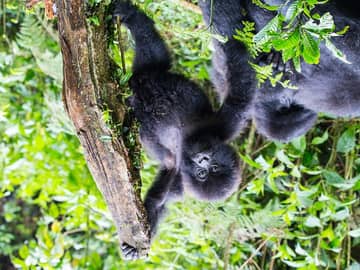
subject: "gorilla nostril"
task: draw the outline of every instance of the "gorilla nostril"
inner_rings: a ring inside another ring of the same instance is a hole
[[[205,163],[206,163],[211,159],[207,156],[203,156],[199,161],[200,164]]]

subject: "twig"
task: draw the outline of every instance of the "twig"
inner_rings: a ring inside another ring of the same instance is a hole
[[[227,270],[228,268],[229,263],[230,249],[232,243],[234,230],[235,230],[235,222],[234,222],[230,224],[229,229],[229,233],[227,238],[226,245],[224,253],[224,270]]]
[[[88,267],[89,260],[89,256],[90,240],[91,236],[90,225],[90,214],[88,210],[87,211],[86,228],[86,242],[85,253],[85,257],[84,266],[87,267]]]
[[[273,270],[274,269],[275,261],[275,257],[276,256],[272,255],[270,263],[269,270]]]
[[[254,265],[257,270],[264,270],[260,268],[260,267],[255,260],[254,261],[253,259],[249,262]]]
[[[349,234],[349,224],[347,227],[347,254],[346,266],[347,268],[345,269],[350,269],[351,257],[351,238]]]
[[[264,240],[263,240],[259,246],[251,255],[240,267],[239,270],[241,270],[245,268],[245,266],[249,264],[249,263],[263,247],[267,242],[270,238],[271,237],[269,237]]]
[[[261,269],[264,269],[265,265],[266,257],[267,250],[267,246],[266,245],[263,247],[262,256],[261,265]]]
[[[246,147],[246,150],[245,151],[248,156],[252,151],[252,148],[254,143],[256,128],[254,123],[255,122],[251,121],[251,125],[248,137],[248,143]]]
[[[336,270],[340,270],[342,269],[341,266],[341,261],[343,253],[344,245],[344,239],[343,239],[341,244],[341,248],[336,259]]]
[[[345,170],[345,179],[351,179],[353,176],[353,169],[355,154],[354,150],[353,149],[350,153],[346,154],[345,165],[346,163]]]
[[[333,142],[330,156],[328,161],[325,167],[326,168],[327,168],[333,163],[336,158],[336,144],[338,140],[339,134],[340,136],[339,126],[339,122],[337,121],[335,121],[333,128],[333,129],[335,132],[334,136],[333,137]]]
[[[121,62],[122,66],[123,74],[126,74],[126,70],[125,57],[125,51],[124,49],[122,36],[121,31],[121,23],[120,18],[121,17],[117,16],[117,22],[118,38],[118,42],[120,50],[121,58]]]
[[[3,16],[2,15],[3,20],[2,25],[3,23],[3,35],[5,38],[6,34],[6,0],[2,0],[2,4]]]

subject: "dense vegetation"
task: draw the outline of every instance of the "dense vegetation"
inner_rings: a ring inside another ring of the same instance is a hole
[[[360,237],[360,210],[359,206],[360,172],[359,119],[333,119],[329,116],[322,116],[315,127],[305,136],[286,144],[269,142],[257,135],[253,125],[234,143],[243,159],[243,183],[239,191],[226,202],[204,203],[187,198],[184,202],[171,205],[168,216],[161,226],[159,234],[153,244],[149,259],[145,261],[125,262],[120,258],[116,233],[105,204],[89,173],[78,141],[61,104],[61,59],[54,24],[45,19],[41,7],[26,12],[20,3],[3,0],[0,48],[0,269],[254,269],[360,269]],[[209,81],[211,35],[207,32],[195,7],[179,0],[165,1],[141,1],[141,4],[153,18],[174,53],[175,68],[200,83],[215,100]],[[290,44],[281,44],[278,37],[283,33],[278,23],[279,35],[262,32],[267,39],[256,49],[272,46],[283,51],[292,48],[303,48],[304,39],[299,39]],[[288,57],[296,62],[300,56],[309,63],[317,63],[320,55],[310,35],[310,48]],[[144,155],[142,177],[145,191],[155,174],[156,165]],[[117,47],[113,45],[111,52],[115,60],[121,62]],[[240,39],[251,37],[251,27],[248,33],[239,33]],[[318,32],[327,40],[330,28]],[[132,51],[127,52],[127,67],[131,64]],[[318,1],[308,0],[299,2],[314,3]]]

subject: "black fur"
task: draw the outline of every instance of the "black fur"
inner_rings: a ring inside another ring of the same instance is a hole
[[[204,200],[215,200],[224,199],[231,195],[237,188],[240,182],[240,173],[239,162],[236,152],[226,142],[236,136],[244,126],[247,117],[241,111],[249,111],[251,96],[241,96],[230,87],[228,96],[234,97],[223,105],[219,112],[214,112],[209,100],[196,84],[181,75],[170,72],[170,57],[165,45],[154,27],[153,21],[129,2],[123,0],[115,2],[114,16],[119,16],[122,21],[130,30],[136,45],[136,54],[133,66],[133,75],[129,82],[133,93],[131,101],[136,116],[140,123],[140,136],[143,146],[151,156],[159,161],[161,167],[157,177],[146,195],[145,204],[153,237],[160,217],[164,214],[166,203],[171,200],[181,198],[184,192],[188,192],[198,198]],[[244,57],[245,50],[241,43],[230,41],[220,45],[221,55],[225,60],[224,65],[218,67],[227,69],[224,79],[232,85],[242,84],[246,85],[251,82],[251,78],[244,79],[239,76],[239,68],[243,65],[247,66]],[[121,248],[126,258],[132,259],[137,257],[137,250],[125,243]],[[234,20],[229,20],[223,29],[224,33],[232,34],[228,27],[233,27]],[[241,21],[237,16],[236,21]],[[226,16],[228,11],[224,10]]]
[[[291,79],[294,84],[298,86],[298,90],[283,89],[279,87],[272,87],[266,86],[258,90],[253,115],[259,132],[269,138],[285,142],[305,133],[315,124],[317,113],[321,112],[335,116],[343,116],[352,117],[360,115],[360,57],[359,53],[360,47],[360,20],[359,12],[350,11],[347,7],[348,1],[336,0],[319,7],[317,11],[322,14],[328,11],[334,16],[335,22],[339,30],[349,24],[350,30],[342,37],[335,37],[332,41],[339,49],[345,53],[352,64],[347,64],[334,57],[328,49],[321,45],[321,62],[317,65],[308,65],[302,62],[302,74],[292,71]],[[247,1],[247,9],[258,26],[272,18],[274,14],[264,12]],[[351,8],[358,10],[355,3]],[[349,14],[356,16],[351,19]]]
[[[212,5],[210,0],[199,0],[199,4],[206,24],[210,25],[212,31],[223,36],[228,40],[224,43],[214,39],[213,41],[214,49],[212,61],[212,80],[218,94],[222,102],[222,106],[218,112],[217,116],[225,125],[224,132],[227,140],[237,136],[236,131],[242,130],[246,122],[249,117],[255,91],[255,79],[253,69],[248,65],[249,57],[245,46],[233,38],[236,29],[242,29],[242,21],[249,19],[243,15],[241,1],[237,0],[213,0]]]
[[[336,116],[347,116],[352,117],[360,115],[360,34],[360,13],[359,4],[348,0],[334,0],[325,5],[320,5],[317,11],[322,14],[328,11],[333,15],[339,31],[349,24],[350,29],[344,37],[335,37],[332,41],[339,49],[345,53],[352,64],[347,64],[334,57],[328,49],[321,45],[321,62],[317,65],[308,65],[302,62],[302,74],[297,73],[292,67],[285,69],[287,75],[294,85],[298,86],[299,90],[284,89],[280,86],[274,87],[267,83],[261,88],[256,90],[256,95],[252,112],[252,116],[255,121],[258,131],[270,139],[286,142],[307,132],[316,122],[317,114],[321,112]],[[241,23],[234,17],[239,17],[240,10],[244,10],[250,20],[255,21],[258,31],[277,14],[258,7],[249,0],[214,0],[213,23],[220,34],[228,35],[227,29],[241,28]],[[232,63],[231,58],[224,69],[224,58],[221,51],[221,46],[217,41],[215,45],[216,49],[213,58],[213,83],[222,100],[226,98],[229,103],[232,98],[241,98],[249,96],[249,89],[255,89],[255,80],[242,83],[252,77],[253,70],[244,67],[238,71],[236,76],[242,78],[231,82],[224,75],[229,68],[228,64]],[[281,56],[272,53],[267,55],[263,55],[262,59],[269,59],[279,69],[289,65],[289,63],[281,63]],[[266,0],[267,4],[278,5],[283,4],[284,0]],[[212,0],[199,0],[200,5],[207,5]],[[234,89],[232,93],[237,93],[237,96],[229,97],[228,93],[230,88]],[[228,11],[226,16],[217,11],[217,8]],[[291,1],[282,8],[280,12],[286,12],[286,8],[290,5]],[[205,12],[204,17],[208,23],[210,16]],[[247,53],[236,57],[247,59]],[[227,23],[234,24],[227,28]],[[236,59],[236,63],[243,61]]]

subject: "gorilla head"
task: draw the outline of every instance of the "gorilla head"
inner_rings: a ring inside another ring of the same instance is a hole
[[[233,148],[223,143],[216,144],[212,143],[207,146],[202,141],[199,145],[203,149],[192,148],[198,150],[194,152],[184,154],[183,160],[184,164],[182,173],[184,189],[186,191],[195,197],[202,200],[218,200],[227,198],[236,190],[240,182],[240,172],[238,156]]]

